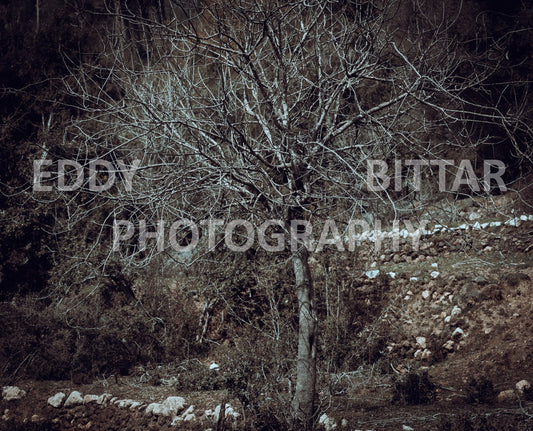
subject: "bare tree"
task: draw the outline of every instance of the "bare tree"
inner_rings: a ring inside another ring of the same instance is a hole
[[[116,208],[105,223],[122,218],[151,219],[155,231],[157,220],[228,218],[245,218],[258,227],[267,219],[277,219],[286,232],[299,233],[306,223],[331,217],[346,222],[364,211],[364,202],[377,202],[396,219],[421,191],[413,177],[414,165],[404,167],[396,190],[375,190],[367,185],[367,161],[372,160],[442,159],[455,147],[459,151],[478,146],[483,140],[469,141],[471,125],[499,122],[529,131],[522,113],[504,115],[496,106],[481,106],[467,97],[487,84],[499,66],[498,59],[482,60],[464,48],[453,35],[453,15],[418,7],[414,1],[350,2],[305,0],[244,2],[229,0],[207,3],[200,9],[166,9],[167,19],[157,20],[125,14],[119,17],[118,31],[124,31],[124,22],[133,21],[151,37],[130,43],[143,48],[142,56],[128,46],[127,38],[112,38],[97,64],[84,64],[68,81],[69,91],[81,100],[87,115],[68,130],[77,146],[83,143],[89,149],[79,162],[93,153],[104,159],[141,160],[132,190],[108,195]],[[292,252],[295,291],[299,306],[299,327],[296,389],[292,403],[293,428],[311,429],[315,411],[316,353],[318,330],[308,258],[312,246],[296,235]],[[144,250],[136,246],[122,251],[124,261],[147,260],[162,249]],[[434,164],[430,169],[448,168]]]

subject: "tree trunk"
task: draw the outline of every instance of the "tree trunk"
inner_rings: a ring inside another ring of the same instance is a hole
[[[298,349],[297,366],[297,378],[295,392],[291,407],[292,419],[292,428],[308,430],[312,429],[315,405],[316,359],[316,347],[318,332],[317,321],[313,306],[312,292],[313,288],[308,261],[308,251],[303,248],[293,256],[293,265],[298,299],[299,313]]]

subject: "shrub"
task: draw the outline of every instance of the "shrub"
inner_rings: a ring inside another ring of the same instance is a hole
[[[211,370],[209,367],[198,360],[187,360],[179,364],[179,371],[175,385],[178,391],[204,391],[219,390],[225,388],[225,378],[219,370]]]
[[[396,381],[393,396],[393,402],[400,403],[404,402],[410,405],[426,404],[434,401],[436,393],[436,386],[430,381],[427,371],[421,374],[416,372],[410,372],[410,373],[400,378]]]
[[[478,379],[472,377],[470,380],[466,389],[467,395],[467,401],[471,403],[490,404],[494,403],[496,399],[497,392],[494,388],[492,381],[485,377]]]

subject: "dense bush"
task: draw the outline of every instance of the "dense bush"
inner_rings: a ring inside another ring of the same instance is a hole
[[[476,379],[477,378],[472,377],[469,381],[468,385],[466,389],[468,402],[472,403],[491,404],[496,401],[497,393],[491,380],[485,377],[480,378]]]
[[[205,364],[197,360],[188,360],[183,362],[179,365],[176,383],[175,386],[178,391],[206,391],[219,390],[225,388],[225,379],[223,375],[219,370],[211,369]]]
[[[435,399],[436,391],[436,387],[434,383],[430,381],[429,377],[427,372],[420,373],[416,372],[411,372],[406,375],[399,378],[395,384],[393,398],[393,402],[403,403],[404,402],[410,405],[426,404],[431,402]]]
[[[0,344],[4,347],[0,352],[0,372],[8,381],[25,376],[40,379],[73,379],[81,383],[98,375],[127,374],[132,366],[148,362],[157,363],[183,359],[189,355],[198,352],[194,341],[197,319],[189,301],[178,293],[174,293],[172,302],[164,291],[152,289],[143,296],[144,302],[126,301],[122,302],[112,301],[112,306],[107,306],[105,295],[75,295],[65,298],[61,306],[47,305],[40,301],[22,298],[0,306],[0,319],[3,323],[3,329],[0,335]]]

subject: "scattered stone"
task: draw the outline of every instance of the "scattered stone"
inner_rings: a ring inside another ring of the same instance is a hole
[[[433,278],[437,278],[440,274],[440,272],[436,271],[432,271],[430,274],[431,277]]]
[[[144,403],[137,401],[135,401],[130,405],[129,410],[133,411],[143,406],[144,404]]]
[[[128,408],[136,401],[129,399],[122,399],[115,403],[117,404],[119,408]]]
[[[326,431],[329,431],[337,428],[337,424],[335,422],[332,418],[328,417],[326,413],[325,413],[320,416],[318,423],[323,426]]]
[[[422,349],[426,349],[427,345],[426,344],[426,339],[425,337],[419,336],[420,337],[416,337],[416,342],[418,346]]]
[[[3,399],[7,401],[16,400],[18,400],[22,398],[26,395],[26,391],[25,391],[21,389],[16,386],[5,386],[7,387],[3,387],[2,392]]]
[[[31,422],[34,423],[40,422],[44,419],[39,416],[40,415],[35,414],[31,416]]]
[[[225,408],[225,417],[226,419],[230,418],[235,419],[239,417],[240,415],[241,414],[237,413],[229,403],[226,403]],[[220,404],[215,408],[214,412],[211,410],[206,410],[205,413],[206,417],[210,417],[216,422],[218,421],[220,413],[221,408],[221,404]]]
[[[105,394],[100,395],[97,400],[97,404],[102,405],[109,401],[109,400],[113,398],[112,394],[107,393],[103,393]]]
[[[181,416],[184,418],[188,415],[192,414],[194,411],[194,405],[190,405],[182,414]]]
[[[515,390],[509,389],[511,390],[505,390],[500,392],[497,397],[497,401],[501,403],[512,401],[516,400],[516,395],[514,391]]]
[[[369,279],[373,279],[377,277],[380,272],[379,270],[369,270],[371,271],[366,271],[365,274]]]
[[[177,415],[177,413],[183,409],[185,405],[185,399],[181,397],[177,396],[171,396],[166,399],[162,404],[165,408],[167,408],[171,416]]]
[[[192,404],[183,414],[179,416],[175,416],[172,422],[171,421],[171,426],[175,426],[179,424],[181,422],[191,422],[195,420],[197,418],[193,412],[195,407]]]
[[[66,400],[64,404],[64,407],[70,407],[76,405],[83,404],[83,398],[81,393],[77,391],[72,391],[68,398]]]
[[[515,386],[519,394],[522,395],[524,394],[524,391],[531,388],[531,384],[526,380],[522,380],[518,382],[517,382]]]
[[[58,392],[60,393],[57,393],[53,396],[49,398],[48,399],[48,404],[55,408],[58,408],[62,403],[66,396],[66,394],[62,392]]]
[[[167,417],[171,415],[169,410],[168,407],[160,403],[151,403],[146,407],[145,414],[147,415],[152,414],[155,416],[165,416]]]
[[[413,431],[415,430],[411,427],[406,425],[403,425],[402,428],[403,431]]]
[[[453,351],[454,349],[454,342],[453,340],[449,340],[441,346],[443,347],[443,348],[449,351]]]
[[[226,404],[225,413],[225,417],[228,418],[236,419],[237,418],[241,415],[240,414],[234,410],[234,409],[230,404]]]
[[[423,299],[427,299],[431,296],[431,292],[428,290],[426,290],[422,292],[422,297]]]
[[[89,404],[87,403],[97,402],[100,397],[100,396],[92,394],[86,394],[83,398],[83,404]]]
[[[464,331],[459,327],[458,327],[453,331],[452,336],[454,338],[460,338],[464,336]]]
[[[424,360],[429,359],[431,357],[432,353],[429,349],[424,349],[421,355],[421,359]]]
[[[456,305],[457,306],[454,306],[450,314],[450,315],[452,318],[458,316],[462,312],[461,308]]]
[[[195,420],[196,418],[196,417],[194,413],[190,413],[188,414],[183,416],[183,421],[186,422],[190,422]]]
[[[348,426],[348,422],[344,417],[341,421],[341,425],[342,427],[346,427]]]

